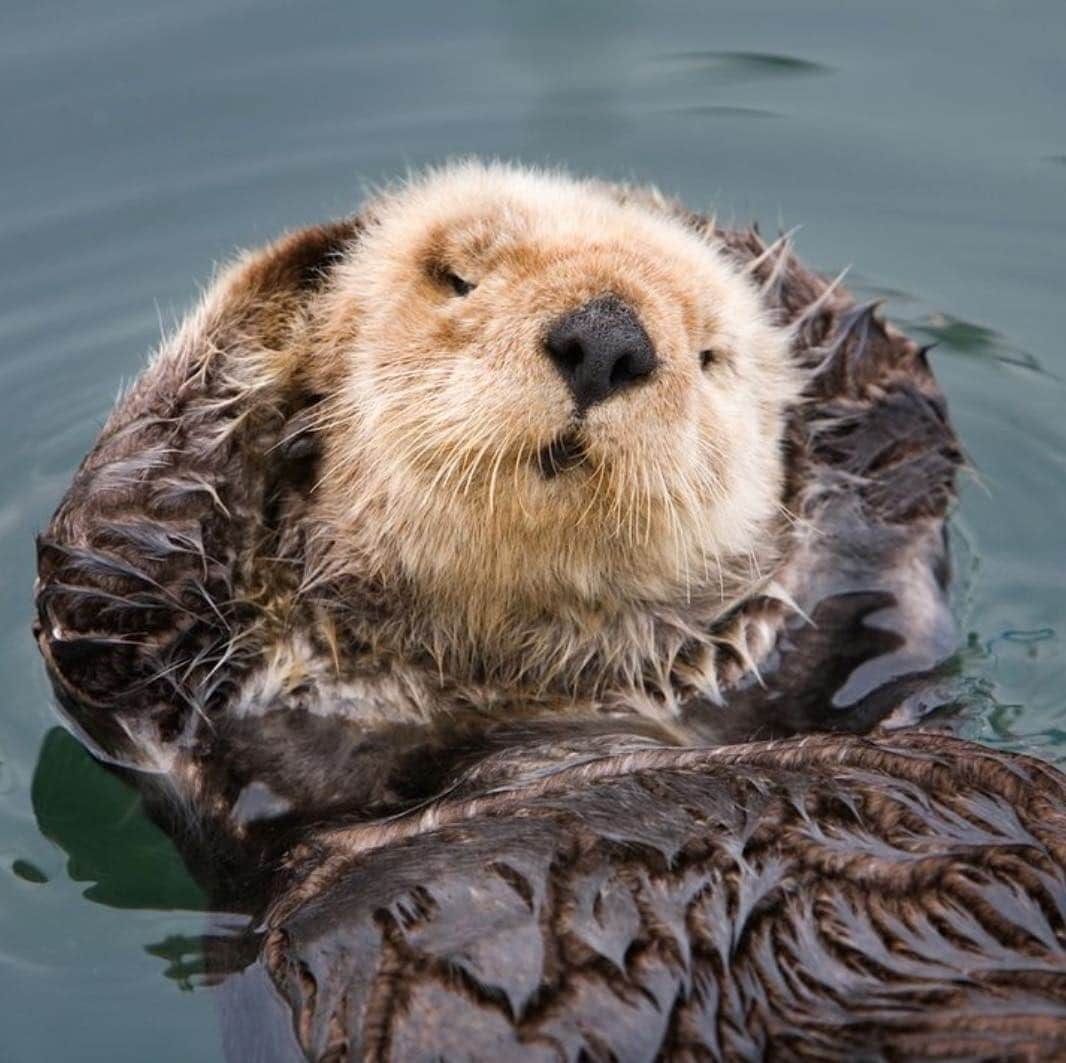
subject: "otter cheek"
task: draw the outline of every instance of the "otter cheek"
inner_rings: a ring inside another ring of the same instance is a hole
[[[720,452],[719,467],[724,497],[727,501],[721,524],[723,544],[727,550],[736,551],[745,549],[755,528],[768,519],[774,509],[774,478],[768,475],[768,454],[776,442],[766,437],[757,418],[750,415],[750,405],[746,415],[732,417],[728,429],[722,432],[715,444]]]

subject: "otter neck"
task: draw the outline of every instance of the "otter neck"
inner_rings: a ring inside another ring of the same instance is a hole
[[[501,703],[626,710],[664,719],[676,714],[680,699],[695,688],[710,694],[700,683],[707,668],[713,678],[717,626],[736,610],[744,596],[723,599],[717,588],[694,597],[658,602],[619,598],[595,602],[572,597],[541,608],[512,594],[491,614],[472,606],[455,593],[441,593],[436,584],[421,585],[398,567],[371,575],[350,570],[334,580],[327,596],[342,645],[361,646],[366,659],[354,667],[415,667],[437,686],[452,689],[462,700],[493,708]],[[744,589],[749,595],[758,589],[750,584]]]

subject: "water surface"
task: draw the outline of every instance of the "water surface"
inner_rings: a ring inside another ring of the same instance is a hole
[[[989,742],[1066,761],[1066,414],[1063,291],[1066,278],[1066,7],[1056,0],[863,2],[656,0],[405,2],[385,4],[111,0],[6,0],[0,20],[0,567],[0,653],[7,705],[0,721],[0,997],[4,1011],[2,1060],[210,1060],[221,1057],[214,996],[199,974],[200,899],[168,842],[146,822],[129,790],[98,769],[56,725],[48,690],[29,636],[34,531],[44,524],[124,380],[136,373],[162,329],[192,303],[215,263],[284,229],[352,210],[365,185],[448,155],[472,152],[557,164],[610,177],[648,180],[727,221],[760,218],[766,230],[797,225],[800,253],[828,272],[850,264],[853,288],[886,298],[888,316],[939,345],[933,357],[974,466],[954,522],[960,682],[973,708],[968,733]]]

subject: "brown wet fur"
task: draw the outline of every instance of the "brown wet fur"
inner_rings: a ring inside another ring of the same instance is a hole
[[[324,832],[274,903],[260,959],[299,1015],[299,1043],[310,1058],[409,1059],[927,1059],[1054,1060],[1066,1052],[1066,798],[1063,776],[1036,760],[995,754],[941,735],[903,734],[874,740],[835,736],[708,750],[631,749],[567,769],[539,765],[534,781],[492,797],[448,800],[415,823]],[[521,753],[525,769],[536,756],[535,747]]]
[[[855,1058],[1056,1058],[1063,1053],[1063,780],[1051,767],[935,735],[848,735],[916,721],[945,700],[940,683],[954,645],[944,528],[961,454],[924,351],[793,256],[789,241],[723,229],[649,192],[591,184],[582,193],[641,210],[633,258],[589,252],[599,278],[586,290],[534,246],[499,248],[495,228],[467,212],[460,249],[443,224],[391,246],[410,288],[382,320],[417,351],[476,349],[492,307],[449,303],[441,273],[492,259],[525,278],[514,290],[542,302],[540,323],[611,281],[634,305],[674,374],[610,402],[571,450],[565,395],[540,359],[536,329],[513,351],[522,379],[504,364],[480,392],[519,388],[525,408],[546,403],[487,508],[495,465],[464,451],[468,490],[433,494],[433,449],[394,475],[388,433],[360,437],[368,394],[393,401],[355,356],[372,330],[363,281],[395,193],[386,193],[358,217],[296,233],[230,267],[116,408],[39,543],[36,634],[62,707],[92,750],[133,776],[221,904],[269,915],[259,963],[292,1009],[293,1047],[315,1058]],[[530,549],[502,575],[486,559],[495,534],[521,546],[530,499],[573,513],[586,455],[612,440],[624,453],[657,416],[665,425],[647,460],[677,484],[710,483],[670,449],[684,425],[709,444],[715,425],[685,412],[713,380],[743,379],[745,348],[722,343],[701,377],[699,353],[732,320],[688,282],[680,287],[639,260],[643,238],[680,249],[756,314],[772,389],[759,400],[770,444],[745,480],[753,493],[721,502],[733,523],[683,523],[644,556],[638,523],[611,524],[638,500],[624,470],[604,475],[562,568]],[[279,1003],[266,982],[237,1009],[237,1031]],[[432,552],[419,551],[426,529],[420,491],[440,510]],[[546,477],[537,455],[557,444],[571,466]],[[467,555],[449,569],[426,564],[466,544]],[[713,531],[719,558],[689,565]],[[741,529],[751,551],[721,550]],[[844,732],[805,740],[766,741],[812,731]]]

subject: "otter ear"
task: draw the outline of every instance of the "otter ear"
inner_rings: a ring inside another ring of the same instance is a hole
[[[364,227],[359,217],[351,217],[293,231],[266,248],[252,253],[240,275],[242,286],[261,300],[303,298],[323,286],[329,275],[331,267],[351,246]]]
[[[326,287],[335,267],[350,251],[366,227],[365,219],[360,216],[298,230],[251,256],[243,268],[237,271],[235,289],[256,311],[255,320],[249,323],[251,335],[265,347],[277,349],[283,355],[291,347],[293,323],[306,320],[304,311],[310,300]],[[296,388],[315,396],[327,394],[338,381],[340,368],[329,350],[312,343],[297,363],[289,365]]]

